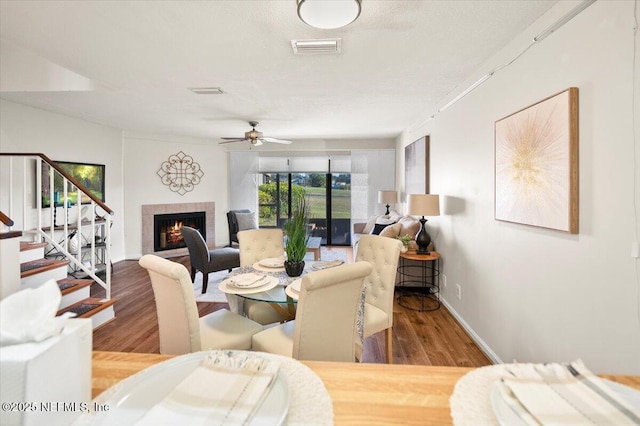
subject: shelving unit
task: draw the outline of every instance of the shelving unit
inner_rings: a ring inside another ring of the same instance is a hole
[[[95,235],[96,239],[94,243],[96,262],[94,266],[97,273],[105,272],[107,266],[105,261],[107,244],[106,239],[106,220],[102,218],[96,218],[93,223],[89,220],[82,220],[80,224],[82,228],[96,225],[96,230]],[[69,245],[71,239],[78,235],[78,226],[76,221],[67,225],[66,229],[69,233],[61,238],[57,243],[63,246],[66,240]],[[91,241],[82,232],[80,233],[82,240],[79,248],[81,253],[81,262],[86,262],[86,256],[91,253]],[[81,269],[73,265],[69,265],[69,274],[75,278],[83,278],[87,275]],[[54,247],[45,253],[45,258],[63,258],[66,256]],[[56,226],[53,231],[65,231],[65,226]],[[112,268],[112,264],[108,265]]]

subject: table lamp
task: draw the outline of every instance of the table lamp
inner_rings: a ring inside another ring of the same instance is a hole
[[[397,192],[390,190],[379,190],[378,193],[378,202],[386,205],[386,210],[385,215],[390,215],[390,209],[389,211],[390,204],[395,204],[397,201]]]
[[[420,220],[421,228],[416,236],[417,250],[417,254],[429,254],[427,247],[429,246],[431,239],[426,229],[426,221],[425,216],[435,216],[440,215],[439,204],[439,195],[435,194],[410,194],[408,201],[408,214],[415,216],[422,216]]]

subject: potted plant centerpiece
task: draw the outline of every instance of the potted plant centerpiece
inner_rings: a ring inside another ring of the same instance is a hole
[[[297,198],[292,207],[292,218],[287,222],[283,226],[286,237],[286,242],[285,251],[288,259],[283,263],[287,274],[292,277],[296,277],[301,275],[305,265],[304,258],[307,252],[307,245],[309,237],[307,231],[309,209],[305,197],[302,196]]]

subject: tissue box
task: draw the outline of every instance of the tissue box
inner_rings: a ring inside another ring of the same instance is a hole
[[[29,343],[0,347],[0,397],[2,404],[0,415],[0,425],[69,425],[84,412],[88,411],[91,398],[92,323],[90,319],[69,319],[60,335],[52,337],[38,343]]]

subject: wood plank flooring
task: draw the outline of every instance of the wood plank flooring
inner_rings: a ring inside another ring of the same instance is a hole
[[[478,367],[492,364],[466,333],[444,306],[433,312],[417,312],[401,306],[396,303],[394,309],[393,346],[395,364]],[[137,261],[127,260],[114,264],[112,279],[112,297],[118,299],[115,307],[116,319],[93,332],[93,350],[151,353],[159,353],[159,341],[155,302],[147,272],[139,266]],[[365,340],[363,362],[385,363],[384,331]],[[216,310],[229,307],[226,303],[198,303],[200,316]],[[92,287],[92,297],[104,297],[104,291],[95,283]],[[185,256],[170,259],[181,263],[189,268],[189,257]],[[348,260],[353,261],[351,248],[333,247],[328,250],[346,250]]]

